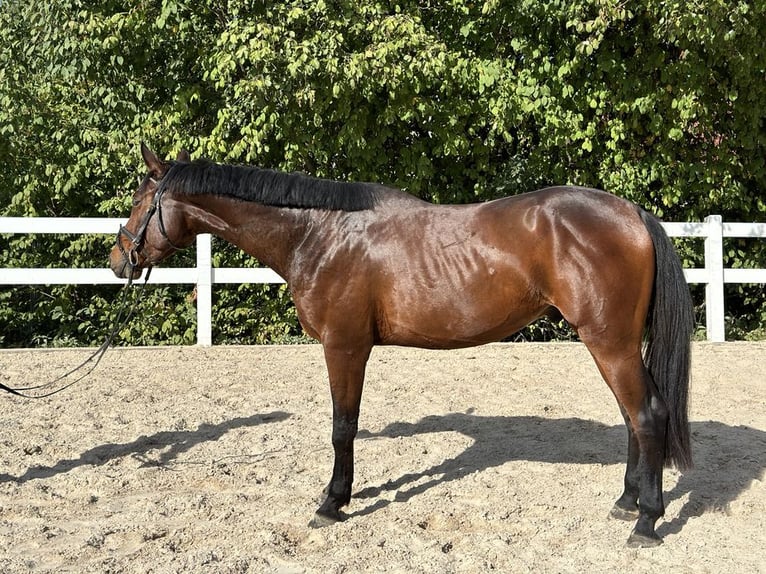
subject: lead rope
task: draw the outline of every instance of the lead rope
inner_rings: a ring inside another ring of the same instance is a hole
[[[132,277],[134,265],[129,262],[129,272],[128,281],[123,290],[119,305],[119,311],[113,327],[100,347],[81,363],[77,366],[49,382],[33,386],[13,388],[0,383],[0,390],[7,392],[20,397],[32,399],[39,399],[51,396],[63,391],[87,377],[96,367],[99,363],[119,332],[126,326],[143,294],[151,272],[151,267],[147,267],[147,272],[143,282],[126,314],[128,293],[133,283]],[[27,394],[26,391],[32,391],[52,386],[84,368],[93,361],[89,369],[74,380],[54,390],[40,394]]]

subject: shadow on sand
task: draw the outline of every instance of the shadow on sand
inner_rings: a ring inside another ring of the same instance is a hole
[[[436,485],[461,479],[470,474],[518,460],[558,464],[625,464],[626,432],[623,425],[610,426],[594,421],[576,418],[552,419],[533,416],[476,416],[469,412],[428,416],[415,423],[393,423],[377,434],[360,429],[358,439],[365,440],[413,436],[432,433],[457,432],[473,439],[473,443],[458,455],[420,472],[408,473],[377,486],[369,487],[355,494],[356,499],[376,499],[384,492],[396,492],[395,501],[404,502]],[[691,423],[696,468],[681,475],[675,487],[665,493],[666,503],[689,494],[677,518],[658,526],[660,536],[679,532],[691,517],[699,516],[710,510],[724,510],[755,480],[762,480],[766,463],[766,432],[743,426],[732,426],[713,421]],[[84,465],[102,465],[113,459],[129,456],[139,459],[147,466],[167,466],[181,454],[202,443],[217,440],[231,430],[283,421],[290,417],[290,413],[276,412],[236,418],[217,424],[202,424],[196,430],[159,432],[149,436],[142,436],[129,443],[100,445],[84,452],[76,459],[62,460],[51,466],[33,466],[20,476],[0,474],[0,482],[23,483],[33,479],[45,479]],[[369,514],[391,503],[388,499],[379,499],[349,516]],[[616,484],[614,488],[616,498],[622,484]],[[150,458],[148,454],[153,451],[162,451]]]
[[[396,491],[396,502],[406,501],[438,484],[458,480],[472,473],[517,460],[571,464],[626,464],[627,434],[624,425],[610,426],[594,421],[575,418],[553,419],[531,416],[475,416],[469,412],[426,417],[415,423],[393,423],[378,433],[359,432],[360,439],[389,438],[453,431],[472,438],[474,442],[461,453],[421,472],[406,474],[378,486],[366,488],[354,496],[361,499],[375,499],[385,491]],[[699,516],[710,510],[725,510],[755,479],[762,480],[766,463],[766,432],[743,426],[731,426],[715,421],[691,423],[695,468],[681,475],[676,485],[664,494],[666,503],[689,494],[678,517],[657,527],[660,536],[679,532],[691,517]],[[390,504],[389,500],[380,499],[350,515],[364,515]],[[622,484],[614,484],[615,500],[619,494]]]
[[[86,465],[100,466],[111,460],[127,456],[131,456],[142,461],[144,466],[164,466],[174,461],[179,455],[204,442],[215,441],[231,430],[282,421],[291,416],[287,413],[277,411],[268,413],[236,418],[217,424],[201,424],[196,430],[180,431],[162,431],[149,436],[142,436],[129,443],[100,445],[84,452],[76,459],[62,460],[51,466],[33,466],[20,476],[14,476],[7,474],[0,474],[0,482],[16,482],[20,484],[33,479],[42,479],[68,472],[75,468]],[[156,459],[150,459],[147,455],[149,451],[167,449],[159,453]]]

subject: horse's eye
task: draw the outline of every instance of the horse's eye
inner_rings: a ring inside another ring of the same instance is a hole
[[[133,198],[132,203],[133,207],[135,207],[141,204],[141,199]]]

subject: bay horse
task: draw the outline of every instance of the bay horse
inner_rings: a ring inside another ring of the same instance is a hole
[[[502,340],[548,312],[560,312],[586,346],[617,401],[628,430],[628,450],[623,492],[610,512],[613,517],[636,522],[627,542],[630,547],[655,546],[662,542],[654,527],[663,512],[662,475],[665,464],[687,469],[692,464],[687,410],[693,307],[678,256],[658,220],[634,204],[602,191],[571,186],[555,187],[478,204],[437,206],[383,185],[333,181],[251,167],[190,160],[188,152],[181,152],[175,161],[164,161],[142,143],[141,150],[148,172],[135,193],[129,220],[120,229],[109,263],[116,276],[137,278],[152,266],[193,243],[197,234],[210,232],[230,242],[273,269],[287,281],[303,329],[322,343],[332,396],[334,465],[326,496],[310,525],[323,526],[343,519],[340,509],[350,501],[354,471],[353,443],[356,436],[366,363],[374,345],[398,345],[437,349],[453,349]]]

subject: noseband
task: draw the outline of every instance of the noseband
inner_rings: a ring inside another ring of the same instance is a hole
[[[141,252],[144,246],[145,238],[149,222],[155,213],[157,213],[158,221],[158,225],[160,233],[167,243],[175,250],[181,250],[182,248],[173,243],[168,236],[165,226],[162,214],[162,205],[161,201],[166,189],[155,179],[149,180],[156,185],[156,190],[150,206],[142,218],[140,223],[135,233],[127,229],[124,225],[120,225],[116,240],[116,244],[127,263],[131,268],[135,268],[138,264],[138,256]],[[124,235],[130,242],[130,247],[127,251],[123,245],[121,239]]]

